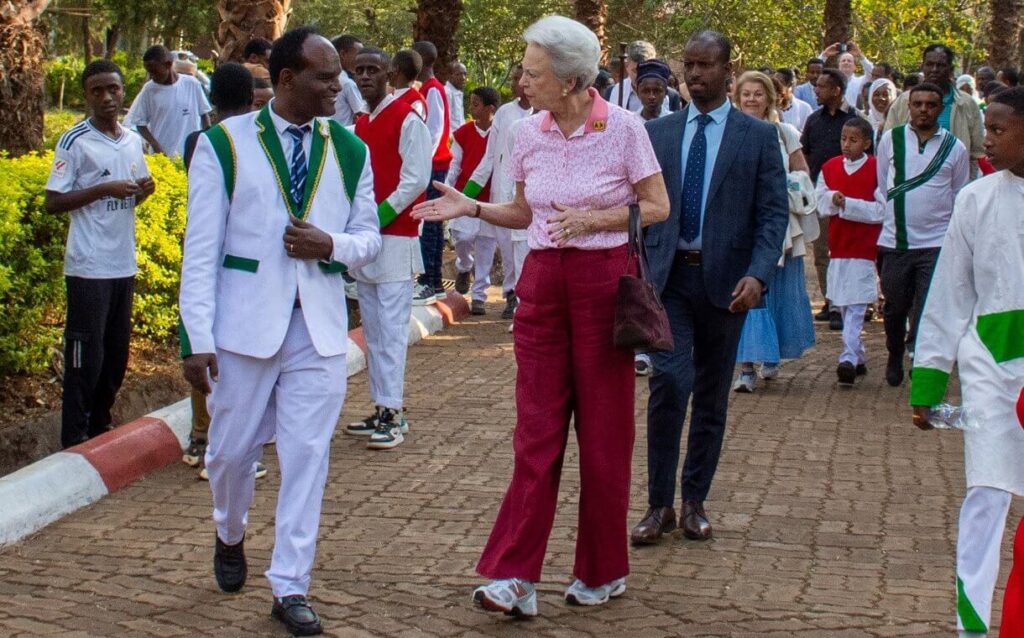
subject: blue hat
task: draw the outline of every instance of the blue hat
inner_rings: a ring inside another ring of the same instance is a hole
[[[637,69],[637,84],[639,85],[643,80],[651,78],[659,79],[667,85],[671,74],[671,70],[665,62],[657,59],[651,59],[646,61],[639,63]]]

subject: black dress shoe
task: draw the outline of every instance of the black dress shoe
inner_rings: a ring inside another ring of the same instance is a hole
[[[460,294],[466,294],[470,291],[471,274],[468,270],[467,272],[461,272],[457,273],[455,285],[455,290]]]
[[[829,329],[835,331],[839,331],[843,329],[843,322],[842,315],[837,311],[834,310],[830,312],[828,322],[829,320]]]
[[[694,540],[709,540],[712,536],[712,528],[707,518],[702,502],[698,501],[691,500],[683,502],[682,513],[682,527],[684,536],[689,539]]]
[[[292,635],[301,636],[319,635],[323,631],[319,617],[309,604],[305,596],[299,595],[291,595],[280,598],[275,598],[272,609],[272,616],[283,623]]]
[[[866,376],[868,372],[868,368],[867,368],[866,364],[862,363],[861,364],[857,364],[855,372],[856,372],[856,376]]]
[[[657,542],[663,534],[667,534],[676,529],[676,513],[672,507],[650,507],[640,522],[633,528],[630,538],[632,545],[649,545]]]
[[[895,355],[890,353],[888,359],[886,370],[886,380],[889,385],[893,387],[897,387],[902,384],[904,372],[903,359],[902,355]]]
[[[837,376],[839,385],[847,387],[853,386],[857,375],[855,365],[849,362],[841,362],[837,368]]]
[[[229,545],[221,541],[218,535],[216,539],[214,562],[214,574],[219,587],[224,592],[231,593],[239,591],[245,583],[247,576],[247,565],[244,552],[244,539],[235,545]]]
[[[830,308],[828,303],[826,302],[822,308],[818,313],[814,315],[814,320],[818,322],[826,322],[830,320]]]

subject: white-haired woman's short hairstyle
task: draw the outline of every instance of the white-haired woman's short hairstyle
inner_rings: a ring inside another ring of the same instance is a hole
[[[544,48],[550,58],[553,72],[560,81],[567,83],[571,80],[577,80],[573,91],[580,92],[590,87],[598,75],[601,50],[599,42],[595,34],[581,23],[563,16],[547,16],[539,20],[526,29],[523,35],[525,42]]]

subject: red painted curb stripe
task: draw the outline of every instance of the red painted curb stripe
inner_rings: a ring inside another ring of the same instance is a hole
[[[368,347],[366,343],[365,336],[362,326],[360,327],[349,331],[349,337],[358,347],[364,354],[368,354]]]
[[[161,420],[148,416],[137,419],[100,436],[66,450],[83,455],[96,469],[111,493],[123,488],[139,478],[176,460],[182,454],[179,441],[170,428]]]

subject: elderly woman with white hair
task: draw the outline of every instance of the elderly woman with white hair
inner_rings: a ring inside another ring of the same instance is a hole
[[[515,460],[513,476],[477,569],[492,582],[475,590],[474,599],[486,609],[516,615],[537,614],[535,583],[539,580],[556,509],[562,466],[571,421],[577,434],[581,479],[574,577],[564,597],[571,604],[597,605],[623,593],[628,570],[627,517],[634,430],[634,386],[633,353],[613,347],[613,329],[618,280],[627,270],[627,229],[630,205],[638,204],[643,225],[661,221],[668,217],[669,202],[658,162],[640,118],[605,101],[591,86],[598,73],[600,47],[594,34],[580,23],[564,17],[550,15],[527,28],[521,88],[538,113],[523,121],[518,130],[509,174],[516,183],[514,200],[506,203],[478,203],[437,182],[444,197],[416,206],[414,217],[435,222],[470,215],[499,226],[528,229],[529,252],[516,291],[520,301],[514,318],[517,421],[513,441]]]

